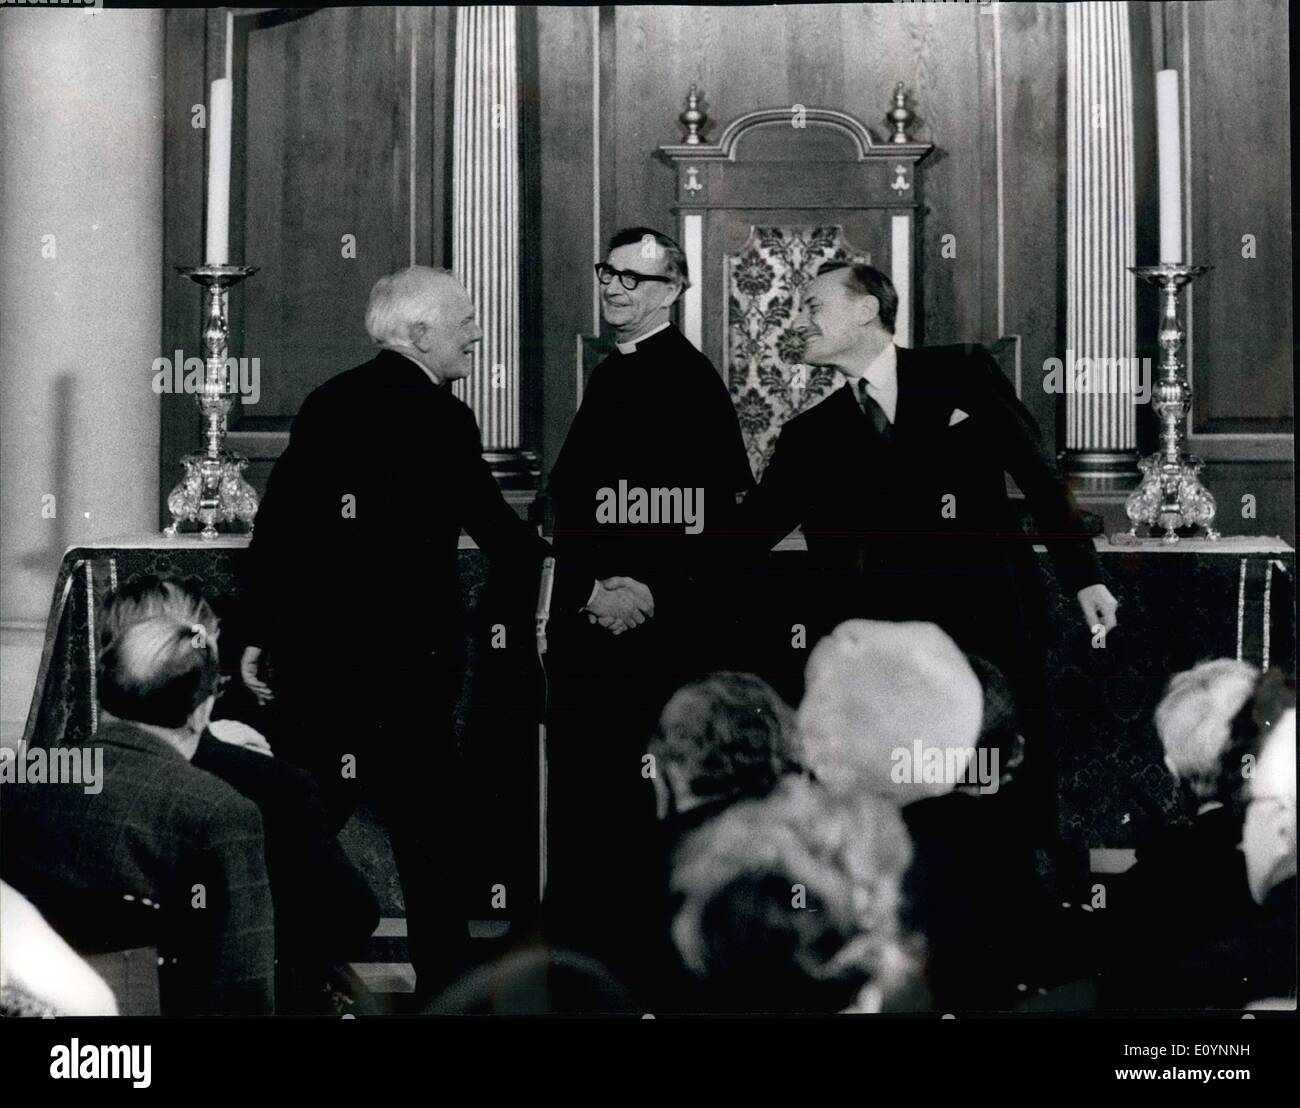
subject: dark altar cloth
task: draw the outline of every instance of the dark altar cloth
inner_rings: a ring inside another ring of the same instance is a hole
[[[1170,676],[1205,659],[1236,656],[1254,664],[1272,663],[1295,666],[1295,552],[1280,539],[1227,536],[1217,543],[1186,539],[1171,547],[1145,542],[1138,546],[1113,545],[1106,539],[1095,539],[1108,586],[1119,601],[1118,628],[1105,638],[1105,648],[1093,649],[1074,595],[1063,594],[1046,551],[1035,546],[1039,580],[1029,585],[1042,590],[1048,616],[1043,632],[1049,734],[1053,735],[1058,778],[1060,834],[1077,847],[1131,848],[1142,844],[1159,825],[1185,822],[1176,784],[1165,767],[1152,716]],[[748,591],[750,637],[739,661],[771,682],[793,705],[803,694],[803,668],[814,642],[792,649],[792,626],[808,623],[805,553],[781,548],[757,575],[738,578],[737,587]]]
[[[1279,539],[1226,537],[1217,544],[1188,540],[1171,547],[1097,545],[1110,587],[1120,602],[1118,627],[1103,649],[1093,650],[1074,597],[1061,593],[1045,551],[1036,555],[1050,614],[1046,652],[1051,715],[1059,750],[1062,834],[1078,846],[1123,848],[1139,845],[1154,822],[1181,820],[1176,786],[1164,766],[1151,715],[1171,674],[1206,658],[1239,655],[1257,665],[1264,660],[1295,664],[1295,552]],[[480,786],[469,809],[474,822],[465,840],[486,843],[485,851],[536,850],[536,764],[541,682],[531,630],[531,600],[489,582],[487,558],[467,547],[458,554],[469,675],[455,709],[458,740],[479,767]],[[248,539],[229,535],[209,544],[192,537],[146,536],[68,550],[56,580],[37,690],[24,735],[31,746],[82,742],[92,733],[91,596],[99,603],[112,582],[143,572],[198,578],[223,619],[222,664],[233,671],[243,645],[239,625],[239,565]],[[762,579],[736,578],[745,605],[766,612],[750,648],[755,667],[793,703],[799,702],[808,649],[791,649],[791,625],[798,613],[806,554],[783,549],[770,555],[769,570]],[[507,648],[491,650],[492,626],[506,627]],[[514,860],[511,871],[536,874],[535,864]],[[396,891],[376,888],[388,914]]]

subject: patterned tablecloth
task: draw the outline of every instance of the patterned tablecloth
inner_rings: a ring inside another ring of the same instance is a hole
[[[1161,757],[1151,715],[1169,675],[1207,657],[1239,657],[1258,665],[1295,659],[1295,552],[1278,539],[1226,537],[1215,543],[1188,539],[1172,546],[1146,542],[1133,546],[1096,539],[1111,589],[1120,601],[1120,628],[1097,650],[1081,624],[1075,599],[1061,594],[1045,552],[1038,555],[1051,617],[1046,661],[1059,756],[1063,833],[1080,846],[1134,846],[1146,821],[1170,814],[1175,793]],[[222,663],[232,668],[243,645],[239,628],[240,566],[248,539],[231,535],[208,543],[185,535],[172,540],[150,535],[73,548],[64,557],[54,592],[38,686],[24,738],[32,745],[79,743],[91,735],[96,727],[93,651],[97,606],[109,588],[141,572],[197,578],[223,618]],[[519,787],[498,799],[527,797],[536,765],[536,738],[541,699],[531,621],[533,596],[491,582],[486,558],[463,539],[459,567],[466,604],[465,633],[471,675],[457,708],[458,734],[465,750],[492,751],[493,762],[481,772],[495,786],[508,779]],[[788,551],[774,553],[769,601],[778,604],[781,590],[796,588],[805,553]],[[507,627],[508,650],[484,649],[497,622]]]

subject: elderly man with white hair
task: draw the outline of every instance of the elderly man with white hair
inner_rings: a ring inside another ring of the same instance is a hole
[[[903,922],[928,938],[927,982],[935,1005],[945,1010],[1008,1009],[1020,1002],[1031,985],[1053,984],[1072,975],[1061,955],[1074,947],[1077,908],[1066,919],[1056,905],[1049,906],[1035,889],[1032,839],[1021,810],[1004,802],[997,746],[979,746],[983,708],[982,685],[966,656],[946,633],[932,623],[853,620],[840,624],[810,654],[798,722],[807,767],[832,791],[842,795],[876,793],[898,804],[916,850],[904,884]]]
[[[1245,909],[1207,935],[1195,916],[1169,917],[1158,944],[1139,947],[1132,965],[1123,967],[1112,989],[1121,1002],[1143,1008],[1156,1007],[1239,1010],[1245,1007],[1295,1008],[1297,916],[1296,869],[1296,739],[1294,705],[1273,722],[1247,763],[1244,822],[1241,837],[1247,895]],[[1202,912],[1214,912],[1218,889],[1206,886],[1198,890]]]
[[[415,265],[376,281],[365,314],[367,332],[380,350],[369,362],[329,379],[306,398],[293,425],[289,444],[270,475],[251,546],[250,643],[240,666],[245,683],[262,700],[273,700],[282,720],[273,741],[280,753],[316,774],[337,828],[350,816],[360,786],[374,787],[391,838],[404,894],[410,959],[417,973],[417,995],[430,995],[464,967],[469,949],[457,844],[464,838],[452,716],[463,674],[462,610],[456,549],[463,528],[493,560],[509,560],[522,572],[534,570],[549,548],[506,503],[483,457],[480,432],[472,412],[449,388],[470,372],[474,347],[482,335],[471,300],[454,275]]]
[[[1151,961],[1151,950],[1166,958],[1176,951],[1189,949],[1239,922],[1253,911],[1241,850],[1243,769],[1253,763],[1256,736],[1249,709],[1261,676],[1259,669],[1233,658],[1206,660],[1172,677],[1153,717],[1166,765],[1182,789],[1182,818],[1161,822],[1150,828],[1140,826],[1135,866],[1107,883],[1113,895],[1107,920],[1114,926],[1112,963],[1138,987],[1142,979],[1141,964]]]

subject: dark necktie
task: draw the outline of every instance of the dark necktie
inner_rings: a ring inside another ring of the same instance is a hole
[[[861,398],[863,410],[870,420],[878,435],[887,442],[892,441],[892,427],[882,407],[869,393],[867,379],[863,377],[858,380],[858,391]]]

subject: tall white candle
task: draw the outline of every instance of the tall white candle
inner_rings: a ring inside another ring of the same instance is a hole
[[[1160,216],[1160,262],[1183,263],[1183,257],[1181,123],[1179,109],[1178,74],[1177,70],[1165,69],[1156,74],[1158,142],[1158,160]]]
[[[206,240],[205,260],[208,265],[226,265],[229,260],[229,207],[232,129],[232,102],[233,82],[228,77],[212,81],[208,120],[209,137],[208,160]]]

